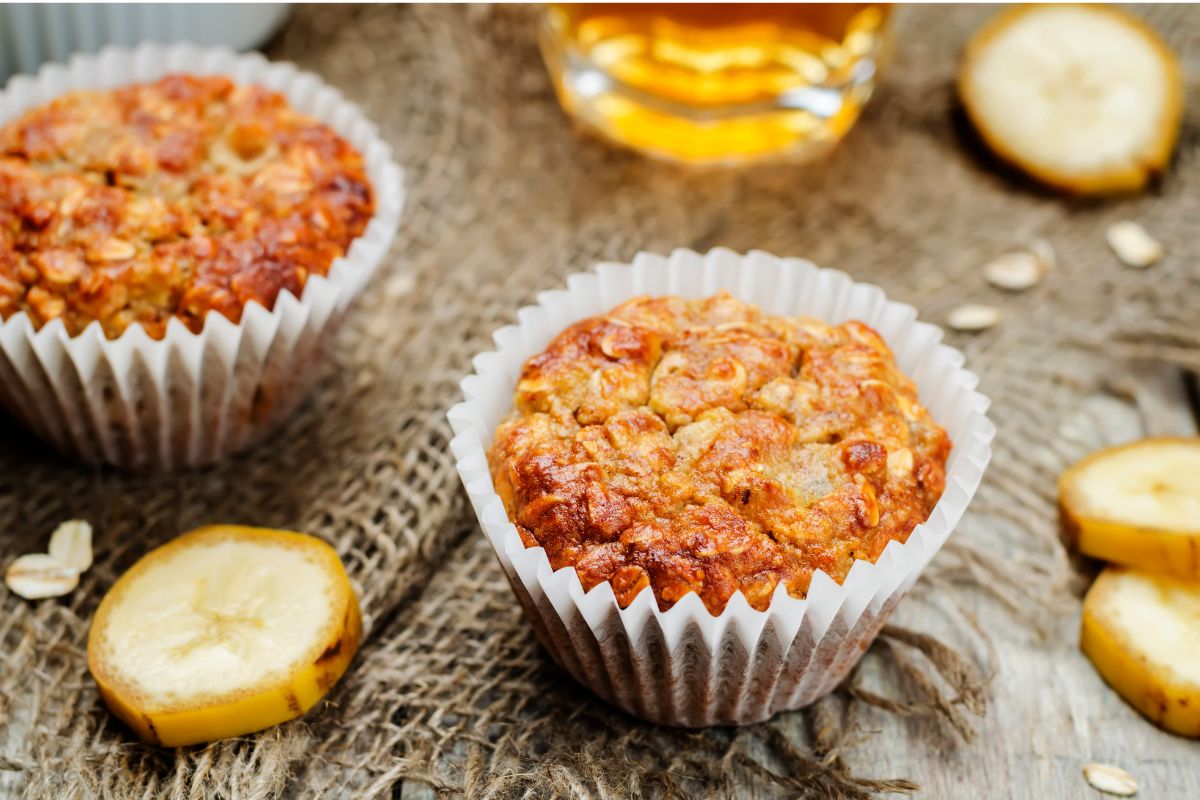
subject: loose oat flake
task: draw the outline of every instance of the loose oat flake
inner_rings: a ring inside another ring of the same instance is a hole
[[[1038,238],[1030,244],[1029,251],[1039,262],[1043,268],[1043,272],[1051,271],[1057,267],[1057,254],[1049,240]]]
[[[91,544],[93,527],[85,520],[69,520],[59,525],[51,535],[47,553],[27,554],[16,559],[6,570],[5,582],[9,589],[23,598],[32,600],[63,596],[78,585],[81,574],[92,565],[93,558]]]
[[[1123,221],[1111,225],[1106,232],[1107,242],[1119,259],[1128,266],[1140,269],[1151,266],[1163,257],[1164,251],[1162,244],[1149,235],[1141,225],[1132,221]]]
[[[1012,291],[1021,291],[1031,288],[1040,282],[1045,273],[1045,268],[1041,260],[1032,252],[1013,252],[1001,256],[986,264],[983,269],[984,278],[995,287]]]
[[[8,568],[5,575],[5,581],[10,590],[23,598],[32,600],[63,596],[72,590],[79,584],[80,570],[65,564],[47,554],[27,554],[16,559]]]
[[[1083,773],[1089,784],[1100,792],[1116,796],[1127,797],[1134,796],[1137,792],[1137,784],[1133,776],[1126,771],[1113,765],[1098,763],[1089,763],[1083,767]]]
[[[964,304],[952,310],[947,317],[947,321],[950,327],[956,330],[967,332],[982,331],[995,325],[1000,321],[1001,317],[999,310],[993,307],[979,304]]]
[[[48,549],[48,554],[63,564],[73,567],[82,573],[92,566],[92,526],[84,520],[70,520],[59,525],[52,534]]]

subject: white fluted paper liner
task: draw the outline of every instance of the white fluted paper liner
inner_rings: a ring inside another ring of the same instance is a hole
[[[21,72],[33,72],[43,62],[67,60],[75,52],[95,52],[109,44],[133,47],[145,41],[168,42],[187,41],[202,45],[223,45],[239,50],[251,48],[265,41],[279,29],[291,11],[290,5],[283,3],[197,4],[166,3],[160,4],[8,3],[0,6],[0,76]]]
[[[978,377],[962,368],[963,354],[940,343],[942,331],[917,320],[914,308],[887,300],[880,288],[854,282],[843,273],[759,252],[742,255],[718,248],[705,255],[678,249],[669,258],[640,253],[631,265],[601,264],[594,271],[570,276],[566,289],[541,293],[537,306],[522,308],[517,323],[493,334],[497,349],[474,358],[475,372],[461,382],[466,400],[449,411],[457,467],[479,520],[537,634],[556,661],[597,694],[634,715],[655,722],[686,726],[751,723],[810,703],[835,688],[862,655],[895,606],[952,531],[981,481],[995,429],[985,415],[989,401],[975,390]],[[525,547],[493,487],[486,457],[496,426],[511,409],[514,389],[523,363],[572,322],[601,313],[638,294],[707,297],[722,288],[774,315],[809,315],[834,324],[860,319],[883,334],[903,371],[917,382],[922,403],[953,439],[944,494],[925,523],[916,527],[906,543],[890,542],[877,562],[857,561],[841,586],[818,570],[805,599],[793,598],[779,585],[766,612],[752,609],[739,591],[720,615],[711,615],[694,593],[660,612],[651,591],[642,591],[628,607],[621,610],[607,581],[585,593],[573,566],[553,571],[542,547]]]
[[[327,124],[361,152],[375,194],[376,210],[364,232],[325,275],[309,277],[299,298],[284,290],[271,310],[250,303],[236,325],[217,312],[209,313],[199,334],[172,319],[163,340],[153,340],[136,324],[116,339],[107,340],[97,322],[72,338],[57,319],[37,330],[23,311],[0,323],[0,402],[28,427],[62,451],[90,462],[105,462],[128,468],[169,468],[206,463],[249,446],[283,421],[303,398],[320,373],[328,340],[383,258],[395,234],[404,200],[403,173],[392,159],[391,150],[359,109],[314,75],[287,63],[271,63],[258,54],[239,55],[226,48],[146,44],[133,49],[110,47],[93,56],[77,56],[65,65],[46,65],[34,76],[14,76],[0,97],[0,126],[25,111],[75,89],[107,89],[152,80],[170,73],[228,76],[237,83],[262,85],[283,93],[294,108]]]

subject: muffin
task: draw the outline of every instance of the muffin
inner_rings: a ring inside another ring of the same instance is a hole
[[[780,583],[794,597],[804,597],[815,569],[842,583],[855,559],[876,560],[890,540],[905,541],[915,526],[925,520],[943,492],[950,440],[919,403],[914,384],[898,370],[890,350],[875,330],[857,321],[833,326],[811,318],[770,316],[724,292],[697,301],[673,297],[637,297],[602,315],[573,324],[525,364],[516,387],[513,413],[497,429],[489,459],[496,489],[526,546],[544,548],[553,568],[574,567],[585,590],[608,580],[622,608],[648,588],[663,611],[692,591],[717,615],[738,590],[754,609],[765,609]]]
[[[256,302],[270,310],[282,289],[299,296],[309,275],[323,275],[363,231],[375,208],[362,156],[330,127],[293,110],[281,94],[261,87],[237,85],[225,77],[173,74],[151,82],[106,91],[78,90],[31,110],[0,129],[0,317],[26,312],[36,328],[60,318],[69,335],[77,335],[94,320],[111,339],[137,323],[153,339],[162,339],[171,317],[199,333],[210,310],[238,323],[246,304]]]
[[[463,380],[464,401],[449,411],[457,467],[475,513],[533,630],[554,660],[598,697],[650,722],[692,727],[756,722],[811,703],[842,682],[959,521],[981,480],[995,431],[960,353],[940,344],[942,333],[878,289],[804,261],[716,249],[704,255],[679,249],[667,257],[640,253],[631,264],[605,264],[568,278],[565,289],[539,293],[537,305],[519,310],[518,323],[494,332],[495,350],[474,358],[475,372]]]
[[[0,99],[0,400],[9,412],[56,448],[81,460],[141,470],[201,465],[249,447],[283,423],[321,374],[330,339],[386,254],[403,204],[402,174],[375,128],[356,107],[312,74],[220,48],[147,44],[132,50],[116,48],[43,68],[36,77],[16,77]]]

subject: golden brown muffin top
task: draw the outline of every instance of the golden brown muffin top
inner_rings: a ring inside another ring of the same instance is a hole
[[[0,130],[0,318],[26,310],[36,327],[60,318],[73,336],[98,319],[108,337],[114,337],[137,322],[154,338],[162,338],[170,317],[178,317],[190,330],[199,331],[209,309],[238,322],[246,304],[255,301],[270,309],[283,288],[299,296],[309,274],[324,274],[366,227],[375,205],[361,155],[328,127],[294,111],[280,94],[257,86],[237,86],[226,78],[173,75],[154,82],[110,91],[76,91],[31,110]]]
[[[573,324],[523,366],[511,415],[499,426],[489,456],[495,487],[527,547],[543,546],[554,569],[574,565],[585,589],[609,580],[622,608],[648,586],[664,611],[692,590],[715,615],[739,589],[754,608],[765,609],[779,582],[795,597],[804,597],[816,568],[841,583],[855,559],[877,560],[889,540],[905,541],[915,526],[925,520],[943,492],[950,440],[919,403],[914,383],[900,372],[890,351],[877,332],[857,321],[833,327],[813,319],[774,317],[725,293],[701,300],[666,297],[632,299],[609,313]]]

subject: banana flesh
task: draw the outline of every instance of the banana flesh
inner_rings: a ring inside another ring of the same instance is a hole
[[[992,151],[1040,181],[1071,194],[1102,194],[1139,189],[1168,162],[1181,126],[1184,90],[1178,59],[1153,30],[1131,15],[1111,7],[1055,4],[1020,6],[997,16],[975,35],[967,47],[958,80],[960,97],[972,122]]]
[[[1200,438],[1152,438],[1097,452],[1066,471],[1059,482],[1061,512],[1066,527],[1080,552],[1101,559],[1149,571],[1200,581]]]
[[[359,607],[336,551],[317,538],[298,533],[232,526],[213,526],[186,534],[146,555],[117,581],[99,605],[88,640],[88,664],[107,706],[147,743],[175,747],[246,734],[298,717],[314,706],[343,675],[363,636]]]
[[[1148,718],[1172,732],[1189,737],[1200,737],[1200,583],[1111,566],[1100,575],[1085,598],[1080,646],[1102,676],[1122,697]]]

